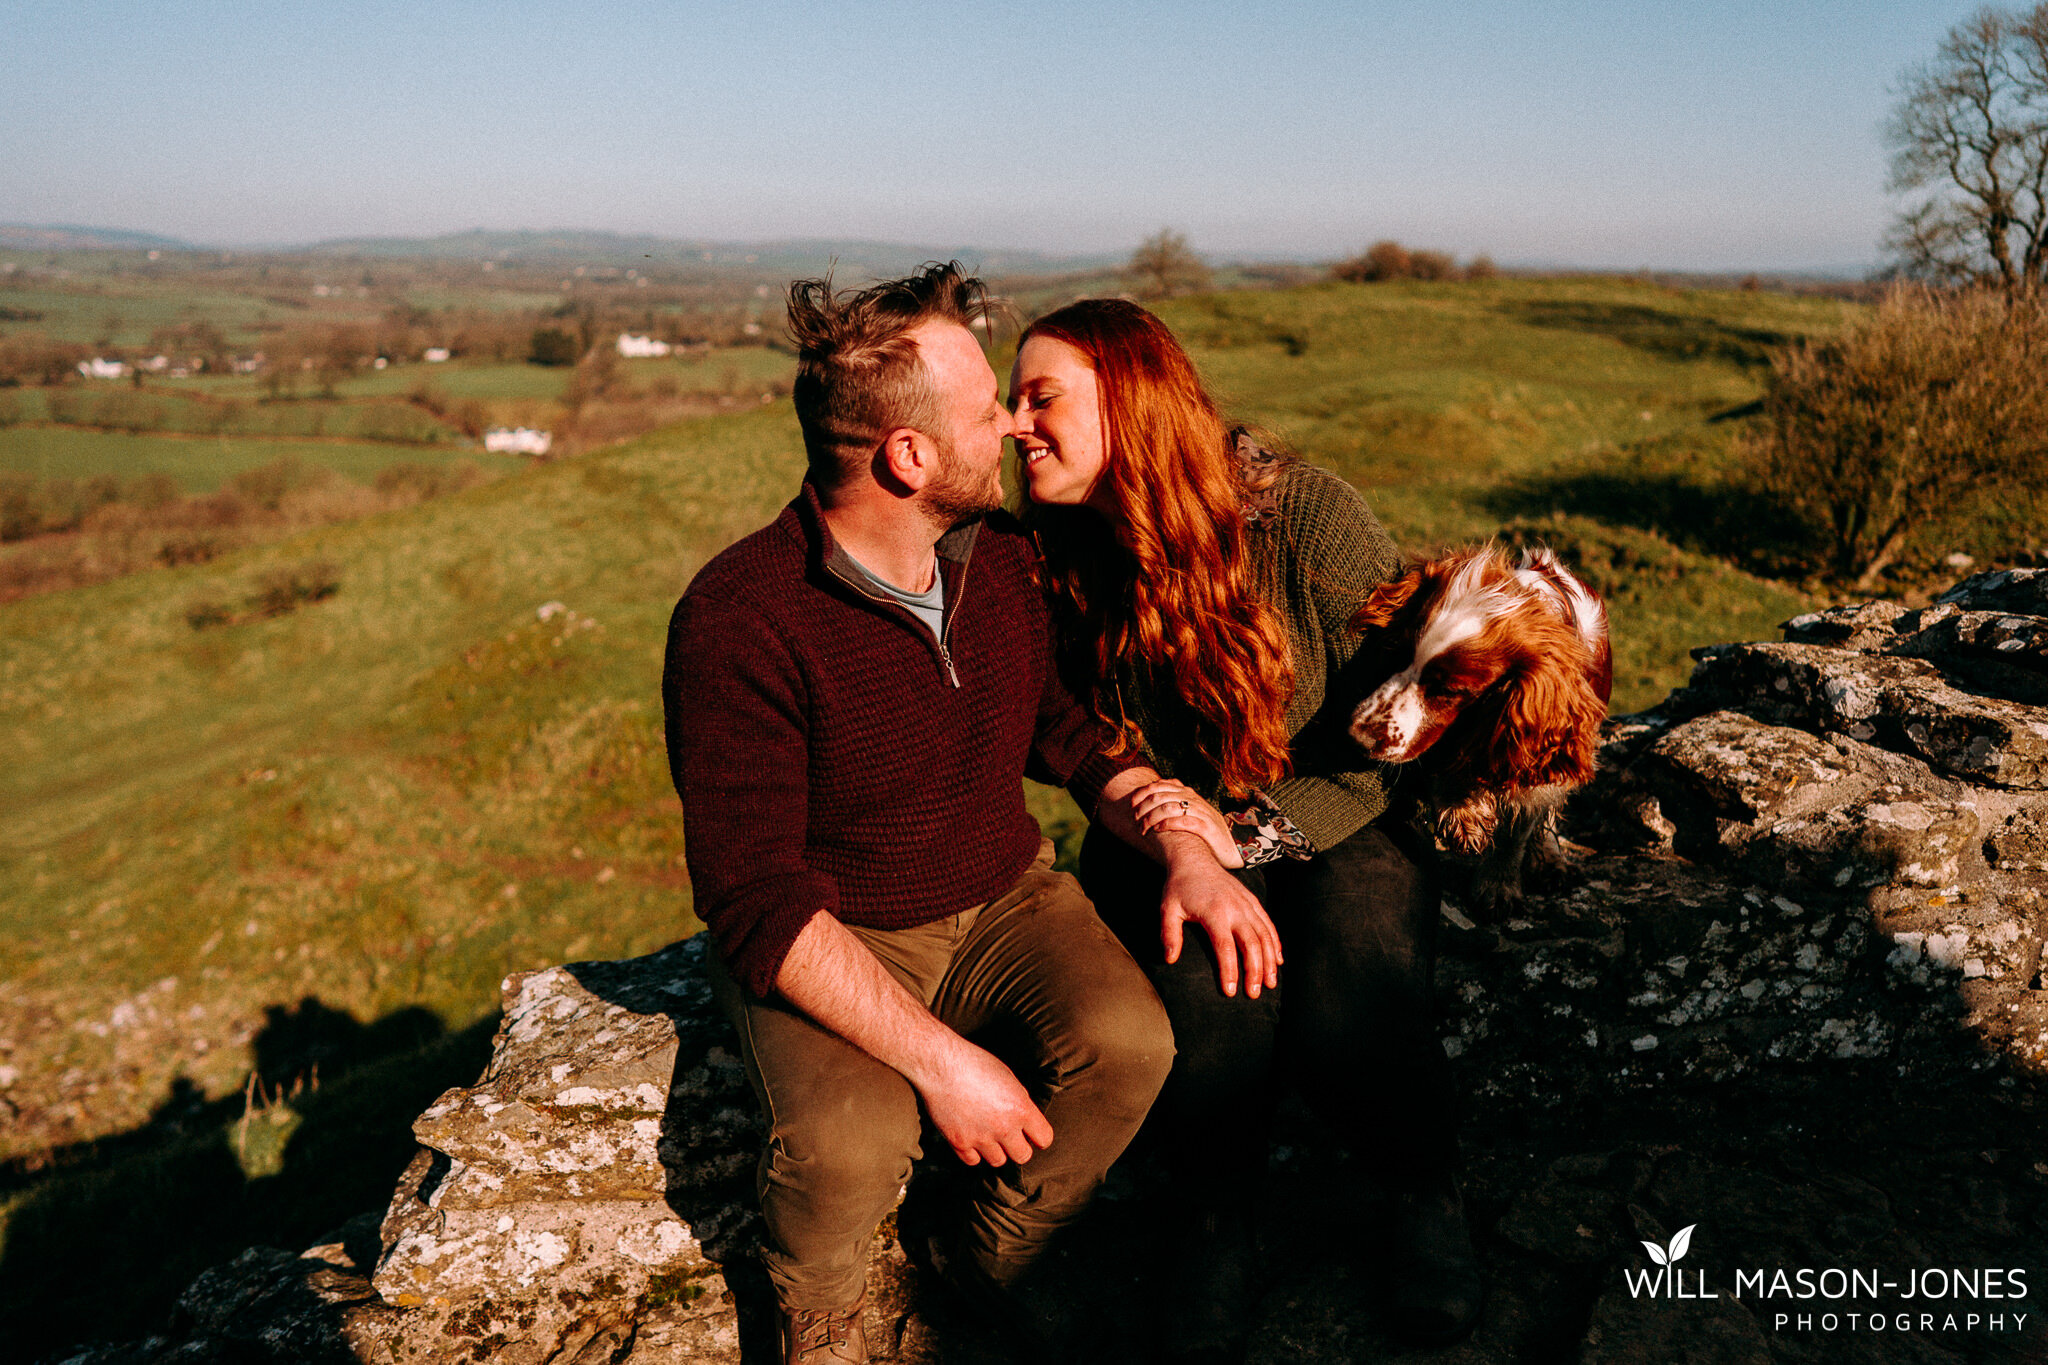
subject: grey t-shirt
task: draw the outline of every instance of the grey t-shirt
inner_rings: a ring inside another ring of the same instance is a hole
[[[927,625],[935,639],[943,643],[942,631],[943,617],[943,576],[934,570],[932,586],[927,591],[920,593],[907,592],[879,578],[850,554],[846,557],[861,578],[878,593],[903,605]]]

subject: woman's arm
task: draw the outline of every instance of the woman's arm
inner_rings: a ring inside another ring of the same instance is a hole
[[[1351,713],[1376,680],[1363,676],[1367,661],[1360,657],[1361,637],[1350,629],[1349,621],[1372,590],[1400,572],[1400,553],[1361,495],[1338,476],[1306,465],[1295,472],[1284,489],[1279,524],[1263,533],[1285,537],[1282,585],[1293,635],[1310,646],[1296,663],[1297,691],[1313,683],[1322,696],[1316,712],[1294,738],[1294,774],[1268,789],[1274,805],[1317,849],[1332,847],[1386,810],[1391,770],[1366,759],[1346,731]]]
[[[1278,933],[1260,901],[1223,867],[1199,833],[1144,827],[1135,811],[1148,795],[1155,800],[1168,783],[1148,768],[1132,768],[1116,775],[1104,789],[1097,816],[1109,831],[1164,866],[1167,873],[1160,904],[1162,945],[1167,963],[1177,962],[1184,945],[1186,924],[1197,923],[1210,938],[1219,965],[1219,985],[1226,996],[1235,995],[1241,979],[1250,998],[1277,984],[1282,955]],[[1200,797],[1188,797],[1191,809]]]

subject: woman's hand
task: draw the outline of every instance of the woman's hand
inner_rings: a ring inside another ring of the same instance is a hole
[[[1141,831],[1148,835],[1170,830],[1193,834],[1203,839],[1221,865],[1226,868],[1242,868],[1243,861],[1229,823],[1215,807],[1186,785],[1172,779],[1161,778],[1131,793],[1132,810]]]
[[[1283,956],[1278,932],[1260,901],[1240,882],[1198,852],[1191,857],[1175,857],[1170,864],[1161,902],[1161,938],[1166,963],[1175,963],[1183,952],[1186,924],[1197,923],[1209,937],[1218,963],[1220,988],[1225,996],[1235,996],[1241,981],[1249,997],[1257,998],[1263,989],[1277,986]]]

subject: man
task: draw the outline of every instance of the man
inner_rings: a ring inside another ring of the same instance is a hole
[[[1252,994],[1277,979],[1278,941],[1258,904],[1191,834],[1141,835],[1136,816],[1154,774],[1118,746],[1059,679],[1028,541],[999,507],[1001,446],[1012,425],[970,323],[982,304],[980,285],[949,264],[856,293],[835,294],[826,280],[793,285],[788,314],[801,357],[794,395],[810,465],[801,495],[770,525],[720,554],[695,578],[672,617],[663,687],[672,771],[683,802],[695,905],[714,938],[713,977],[771,1131],[759,1170],[766,1265],[780,1302],[785,1362],[865,1361],[862,1321],[867,1243],[909,1178],[926,1118],[964,1163],[985,1168],[962,1210],[938,1221],[921,1252],[954,1287],[997,1301],[1080,1211],[1141,1122],[1172,1062],[1171,1034],[1149,982],[1064,873],[1023,805],[1020,777],[1065,785],[1091,815],[1168,866],[1163,914],[1200,923]],[[1021,1077],[983,1043],[1021,1063]]]

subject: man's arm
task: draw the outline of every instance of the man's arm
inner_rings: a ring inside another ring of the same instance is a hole
[[[935,1122],[964,1162],[1022,1160],[1052,1140],[1049,1125],[1009,1069],[935,1019],[836,918],[836,885],[810,868],[804,856],[808,797],[807,701],[802,670],[776,633],[720,593],[685,596],[671,625],[664,683],[667,736],[673,773],[685,810],[687,852],[697,911],[708,925],[724,962],[743,989],[758,997],[778,991],[807,1016],[905,1075],[919,1092]]]
[[[1023,1162],[1053,1141],[1053,1129],[1008,1066],[939,1021],[887,971],[870,950],[831,915],[818,913],[809,920],[783,959],[775,984],[782,995],[811,1018],[903,1075],[919,1093],[934,1124],[965,1164]]]
[[[1218,961],[1220,986],[1226,996],[1235,994],[1241,979],[1249,996],[1256,998],[1263,988],[1276,987],[1283,956],[1277,931],[1259,900],[1218,862],[1206,841],[1194,834],[1172,830],[1144,831],[1135,812],[1135,798],[1160,778],[1149,767],[1134,767],[1118,773],[1104,787],[1095,815],[1112,833],[1166,867],[1166,880],[1161,902],[1161,937],[1167,963],[1177,962],[1184,945],[1185,924],[1195,922],[1208,934]]]

